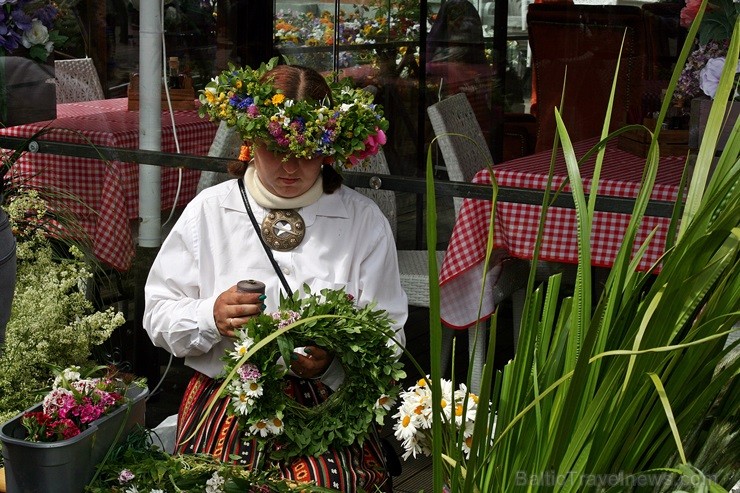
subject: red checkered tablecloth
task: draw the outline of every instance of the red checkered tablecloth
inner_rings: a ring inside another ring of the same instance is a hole
[[[93,252],[99,260],[120,271],[128,270],[134,255],[134,244],[130,221],[138,218],[139,198],[138,167],[137,163],[98,160],[57,155],[26,153],[13,168],[13,179],[30,180],[35,186],[61,191],[69,197],[54,205],[73,213],[81,223],[92,242]],[[0,129],[0,135],[28,138],[44,128],[48,131],[39,139],[63,142],[83,143],[91,142],[95,145],[135,149],[139,147],[139,111],[128,111],[126,98],[58,104],[56,120],[22,125]],[[198,116],[197,110],[174,111],[175,133],[169,113],[162,113],[161,148],[163,152],[177,152],[175,134],[182,154],[207,155],[218,125]],[[200,172],[196,170],[181,170],[163,167],[161,178],[161,206],[164,211],[186,204],[195,194]]]
[[[440,275],[442,320],[450,327],[465,328],[476,322],[486,244],[492,203],[486,200],[466,199],[461,208],[452,233]],[[494,224],[496,249],[489,276],[489,284],[496,282],[504,258],[513,257],[530,260],[534,249],[541,207],[527,204],[498,202],[496,210],[496,219]],[[645,159],[621,150],[610,144],[606,150],[598,190],[599,195],[629,198],[635,198],[641,185]],[[578,263],[575,209],[550,207],[546,218],[540,260],[567,263]],[[495,165],[493,171],[500,187],[546,190],[551,153],[549,151]],[[610,267],[615,259],[631,215],[596,211],[591,232],[592,266]],[[686,159],[680,156],[670,156],[661,158],[651,200],[675,201],[678,194],[680,179]],[[651,231],[657,227],[656,233],[638,267],[642,271],[649,269],[663,253],[669,219],[647,216],[641,223],[632,251],[633,255]],[[564,159],[561,154],[556,161],[553,179],[553,190],[562,184],[567,175]],[[590,191],[594,162],[593,158],[580,167],[586,194]],[[580,158],[596,143],[596,138],[574,144],[576,156]],[[472,181],[477,184],[491,184],[490,170],[485,169],[478,172]],[[484,297],[484,306],[479,319],[486,319],[496,308]],[[567,185],[564,190],[569,193],[571,188]]]

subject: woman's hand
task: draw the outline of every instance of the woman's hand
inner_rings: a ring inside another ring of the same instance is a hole
[[[324,349],[317,346],[306,346],[304,349],[305,355],[296,352],[292,353],[291,370],[300,377],[308,379],[317,378],[324,374],[333,359],[333,355]]]
[[[213,312],[214,319],[218,330],[221,335],[227,337],[234,337],[234,329],[242,326],[250,318],[261,313],[265,308],[264,302],[265,296],[259,293],[238,292],[236,284],[224,292],[219,295],[214,305]]]

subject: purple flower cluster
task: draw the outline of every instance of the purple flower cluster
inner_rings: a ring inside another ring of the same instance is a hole
[[[32,32],[33,20],[38,20],[47,30],[51,30],[55,19],[59,13],[58,9],[50,2],[33,10],[34,3],[30,0],[0,0],[0,48],[6,55],[10,55],[23,45],[23,35]]]
[[[255,381],[259,379],[262,375],[258,368],[254,364],[250,363],[246,363],[239,367],[237,371],[242,381]]]
[[[281,328],[285,327],[297,321],[301,318],[301,313],[290,310],[281,312],[276,312],[272,314],[272,318],[278,321],[278,327]]]

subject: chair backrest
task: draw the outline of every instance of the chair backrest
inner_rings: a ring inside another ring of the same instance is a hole
[[[623,37],[626,33],[610,125],[612,129],[634,122],[643,122],[641,84],[644,77],[646,61],[643,17],[639,7],[623,5],[595,5],[552,3],[530,4],[527,16],[529,37],[536,90],[538,129],[536,152],[552,148],[556,128],[554,108],[559,107],[571,139],[575,141],[599,135],[603,124]],[[560,104],[567,66],[564,105]]]
[[[79,59],[63,59],[54,61],[55,77],[57,86],[56,91],[57,103],[63,103],[99,100],[105,99],[105,95],[92,59],[90,58],[81,58]]]
[[[394,238],[397,238],[397,208],[395,192],[391,190],[376,190],[371,188],[357,187],[357,191],[370,198],[377,204],[390,223]],[[382,148],[378,153],[368,158],[363,164],[350,169],[345,170],[342,172],[360,172],[384,174],[390,174],[390,169]]]
[[[493,159],[480,126],[477,121],[473,110],[465,94],[458,93],[428,107],[427,110],[437,142],[446,166],[448,176],[451,181],[470,182],[478,171],[493,163]],[[461,206],[463,198],[455,197],[454,201],[456,215]]]

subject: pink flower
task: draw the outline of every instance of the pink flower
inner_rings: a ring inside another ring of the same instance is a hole
[[[118,479],[118,480],[120,484],[124,484],[130,482],[135,476],[131,471],[127,469],[123,469],[120,473]]]
[[[686,0],[686,6],[681,9],[680,16],[680,25],[685,28],[689,28],[697,14],[701,4],[701,0]]]
[[[365,149],[352,155],[348,158],[353,167],[368,157],[377,154],[381,146],[387,142],[387,138],[383,130],[376,127],[376,133],[368,136],[365,141]]]
[[[246,363],[240,367],[239,366],[238,372],[243,382],[244,381],[252,380],[256,381],[261,377],[261,373],[255,364]]]

